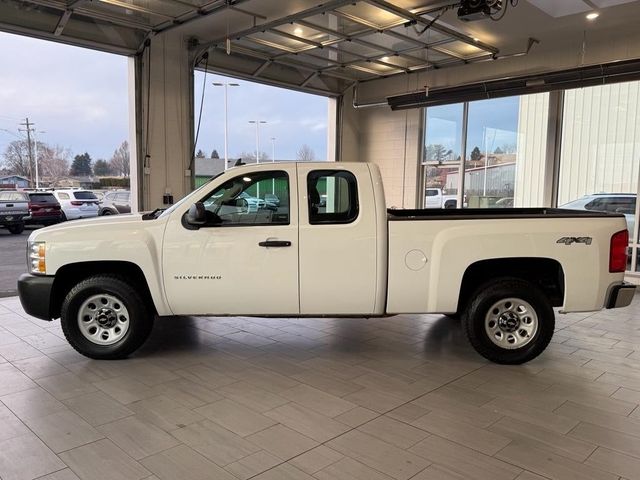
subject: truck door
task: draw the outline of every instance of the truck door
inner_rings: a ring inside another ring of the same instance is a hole
[[[210,220],[198,230],[184,224],[183,215],[173,214],[166,228],[163,250],[163,272],[166,294],[172,311],[176,314],[299,314],[298,283],[298,229],[297,182],[295,165],[275,166],[272,170],[244,168],[235,176],[203,194],[201,200]]]
[[[377,260],[376,213],[372,183],[368,167],[365,163],[340,169],[322,169],[315,165],[298,164],[300,227],[299,236],[300,248],[300,308],[302,314],[369,314],[375,311]]]

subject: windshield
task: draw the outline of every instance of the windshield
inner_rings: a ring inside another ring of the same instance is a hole
[[[198,192],[202,190],[206,187],[214,180],[220,176],[224,173],[224,171],[211,178],[205,183],[201,186],[189,194],[184,197],[176,203],[171,206],[162,212],[157,218],[161,218],[169,215],[176,209],[184,203],[185,203],[192,193]]]
[[[75,198],[79,200],[96,200],[97,198],[93,192],[87,191],[78,191],[80,192],[75,192],[73,193]]]

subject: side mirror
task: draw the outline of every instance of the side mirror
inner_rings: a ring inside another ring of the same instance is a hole
[[[207,213],[203,203],[201,202],[197,202],[190,207],[186,214],[185,219],[186,223],[190,225],[195,227],[199,227],[205,225],[207,220]]]

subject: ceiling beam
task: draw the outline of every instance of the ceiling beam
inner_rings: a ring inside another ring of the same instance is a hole
[[[453,37],[463,42],[493,54],[498,54],[499,50],[495,47],[480,41],[476,41],[472,37],[445,26],[435,21],[427,19],[401,7],[399,7],[385,0],[362,0],[369,4],[418,24],[426,26],[446,35]]]
[[[209,48],[225,42],[227,38],[234,38],[239,39],[257,33],[266,31],[288,23],[294,23],[299,19],[325,13],[333,9],[353,3],[354,0],[330,0],[325,3],[275,20],[254,26],[254,27],[230,34],[212,41],[206,42],[200,45],[201,54]]]

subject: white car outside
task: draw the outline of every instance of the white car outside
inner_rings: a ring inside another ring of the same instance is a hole
[[[63,212],[64,219],[69,220],[97,217],[99,213],[99,200],[93,192],[87,190],[75,189],[61,189],[52,192],[60,204]]]
[[[626,220],[630,238],[633,238],[633,233],[635,226],[635,215],[637,195],[628,193],[600,193],[596,194],[589,194],[558,207],[564,209],[584,210],[624,214]]]

